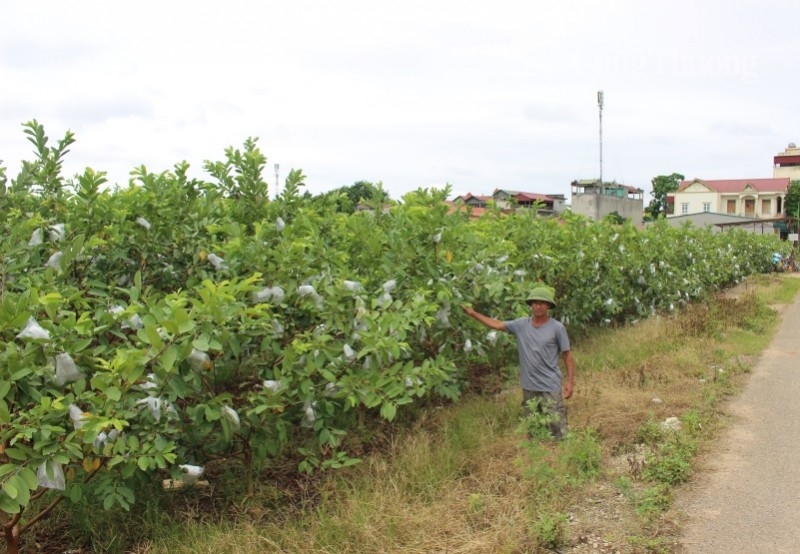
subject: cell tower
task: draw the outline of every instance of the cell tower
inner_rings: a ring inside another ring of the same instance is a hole
[[[603,113],[604,95],[602,90],[597,92],[597,100],[599,111],[599,177],[601,194],[604,194],[603,169],[603,134],[602,121]]]

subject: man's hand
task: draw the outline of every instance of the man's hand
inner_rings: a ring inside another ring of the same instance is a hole
[[[570,399],[573,393],[574,386],[573,382],[569,381],[566,381],[564,385],[563,395],[564,399]]]

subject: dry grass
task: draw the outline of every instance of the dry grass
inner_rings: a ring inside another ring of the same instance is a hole
[[[287,553],[504,553],[547,552],[540,535],[542,521],[552,514],[570,521],[560,551],[579,550],[590,537],[602,537],[618,552],[658,552],[654,544],[666,544],[673,522],[642,520],[614,484],[621,477],[645,487],[624,456],[633,451],[643,424],[694,411],[702,416],[709,434],[717,425],[723,399],[737,391],[752,364],[769,339],[776,316],[755,296],[767,294],[771,302],[793,298],[798,286],[779,279],[761,279],[735,297],[717,299],[708,306],[690,307],[678,314],[658,317],[625,329],[604,329],[573,342],[578,373],[576,392],[568,407],[571,431],[593,430],[600,441],[603,454],[601,477],[587,483],[561,483],[554,479],[551,491],[546,481],[530,478],[531,448],[518,430],[519,397],[513,384],[506,393],[486,398],[468,398],[451,408],[431,411],[420,426],[397,438],[387,451],[368,457],[364,463],[331,476],[317,492],[319,501],[293,521],[270,512],[243,511],[238,523],[226,525],[188,523],[179,539],[141,546],[139,553],[239,553],[264,552]],[[549,445],[538,452],[538,461],[555,458],[562,447]]]

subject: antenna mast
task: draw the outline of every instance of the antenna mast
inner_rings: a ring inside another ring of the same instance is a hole
[[[604,194],[603,169],[603,134],[602,121],[603,111],[604,95],[602,90],[597,92],[597,100],[599,111],[599,177],[601,194]]]
[[[276,200],[278,198],[279,176],[279,164],[275,162],[274,166],[275,178],[275,196]]]

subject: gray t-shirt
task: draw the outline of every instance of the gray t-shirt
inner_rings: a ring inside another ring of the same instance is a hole
[[[570,350],[569,338],[564,325],[559,321],[551,318],[540,327],[534,327],[530,316],[513,320],[504,321],[505,330],[516,336],[520,367],[520,384],[523,389],[538,392],[561,392],[561,374],[558,364],[559,354]]]

